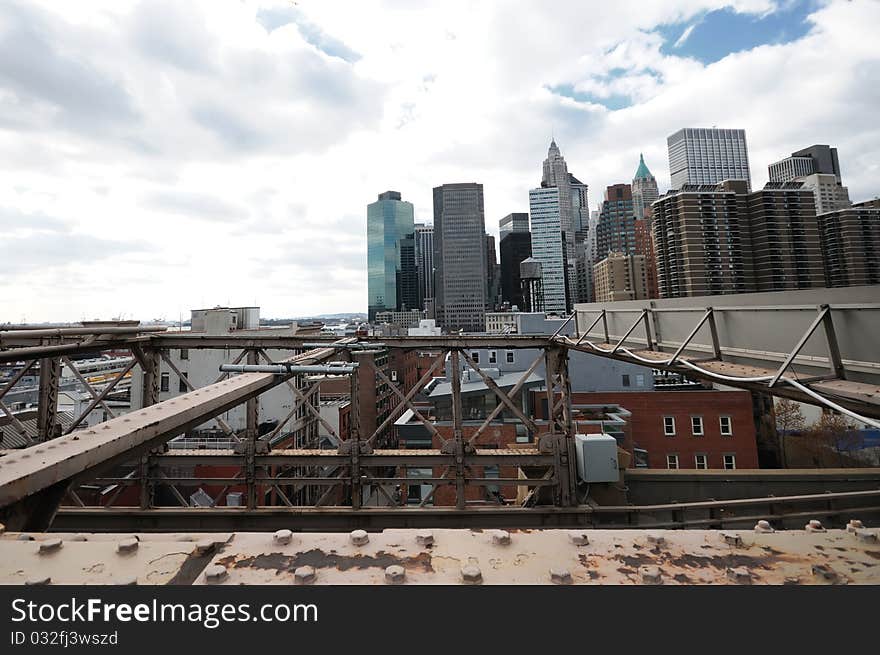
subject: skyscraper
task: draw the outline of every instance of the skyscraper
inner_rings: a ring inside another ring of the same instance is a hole
[[[768,170],[770,182],[786,182],[817,173],[835,175],[838,183],[842,181],[837,149],[829,146],[817,144],[791,154],[791,156],[769,165]]]
[[[413,204],[401,200],[401,193],[394,191],[380,193],[377,201],[368,205],[367,215],[368,267],[368,308],[369,320],[373,321],[379,311],[391,311],[418,308],[418,300],[413,240],[414,222]]]
[[[486,272],[487,294],[487,310],[494,311],[496,307],[500,302],[499,298],[500,294],[500,268],[498,262],[496,248],[495,237],[486,233],[485,237],[486,245],[486,258],[487,268]]]
[[[669,136],[667,140],[672,189],[679,189],[686,184],[716,184],[726,179],[745,180],[750,189],[750,173],[745,131],[741,129],[694,128],[684,128]]]
[[[569,305],[566,274],[567,256],[565,244],[565,234],[562,228],[560,207],[561,201],[561,193],[559,187],[541,187],[529,191],[530,218],[532,239],[532,258],[541,264],[544,311],[565,314]]]
[[[616,184],[606,188],[605,199],[601,206],[599,219],[596,230],[597,248],[596,262],[600,261],[611,252],[630,254],[635,254],[635,224],[634,201],[631,185],[627,184]]]
[[[658,186],[655,178],[646,165],[642,154],[640,154],[640,162],[632,182],[632,193],[635,218],[640,219],[645,218],[645,213],[650,210],[651,203],[658,199],[659,195]]]
[[[433,189],[434,219],[434,250],[436,314],[439,324],[449,331],[462,329],[466,331],[479,332],[485,329],[486,286],[485,275],[487,271],[483,190],[482,184],[473,183],[444,184]]]
[[[798,181],[813,192],[818,214],[845,208],[851,205],[847,187],[843,186],[837,149],[829,146],[817,144],[795,152],[791,156],[771,164],[768,168],[770,182],[781,182]]]
[[[577,243],[579,235],[582,240],[586,234],[589,222],[588,195],[588,186],[568,172],[567,165],[555,141],[551,140],[547,158],[543,161],[541,189],[557,189],[555,206],[558,216],[552,222],[546,214],[550,206],[546,203],[553,193],[533,194],[530,190],[530,203],[533,198],[540,199],[541,207],[537,210],[542,214],[539,221],[542,231],[550,228],[551,221],[562,234],[560,238],[543,233],[539,238],[534,227],[534,216],[532,230],[533,256],[542,263],[542,270],[546,278],[543,285],[547,311],[567,312],[573,303],[580,300],[577,260]],[[557,282],[554,278],[560,260],[563,267],[563,289],[560,295],[556,290]],[[559,246],[561,252],[550,252],[551,243]],[[559,298],[564,298],[564,307],[559,306]],[[538,240],[542,241],[540,249],[536,250]]]
[[[419,304],[419,309],[424,309],[425,301],[434,298],[434,230],[433,225],[418,223],[414,227],[416,265],[419,288],[418,298]]]
[[[524,306],[520,273],[520,263],[531,256],[531,234],[529,230],[529,218],[527,213],[514,213],[506,216],[500,220],[499,224],[500,244],[499,242],[501,289],[502,301],[506,301],[522,310]]]

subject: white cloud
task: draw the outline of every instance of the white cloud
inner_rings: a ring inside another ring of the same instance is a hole
[[[577,2],[351,2],[343,11],[334,3],[259,1],[28,3],[12,1],[0,9],[0,147],[6,155],[0,163],[0,242],[16,250],[16,261],[0,259],[0,320],[73,320],[98,316],[175,317],[196,305],[258,303],[269,317],[365,309],[365,207],[382,191],[394,188],[415,204],[417,219],[432,220],[431,188],[444,182],[475,181],[484,183],[488,230],[508,212],[527,210],[527,190],[537,184],[552,129],[573,173],[589,184],[594,207],[606,185],[631,179],[641,151],[663,187],[668,184],[665,136],[685,125],[743,126],[748,134],[754,184],[764,183],[767,163],[814,142],[838,146],[846,184],[855,200],[880,193],[876,109],[880,104],[880,56],[873,45],[880,5],[871,1],[833,2],[816,10],[812,32],[796,43],[758,47],[710,64],[662,53],[659,25],[690,25],[707,11],[729,5],[759,16],[775,7],[771,0],[665,0],[621,0],[611,5]],[[627,97],[632,104],[618,111],[554,94],[559,85],[596,98]],[[9,216],[31,217],[42,229],[10,231]]]

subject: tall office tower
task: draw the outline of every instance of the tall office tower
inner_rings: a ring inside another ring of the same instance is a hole
[[[596,302],[611,302],[623,300],[639,300],[648,298],[648,286],[646,264],[644,256],[638,255],[612,252],[605,258],[594,265],[593,277],[595,281],[595,294]]]
[[[634,227],[635,254],[644,256],[645,266],[646,282],[647,286],[646,297],[650,299],[659,298],[659,292],[657,280],[656,262],[651,231],[651,221],[645,218],[635,220]]]
[[[819,214],[851,206],[847,187],[842,185],[842,181],[837,149],[826,145],[814,145],[791,154],[791,156],[769,165],[768,170],[770,182],[779,182],[800,181],[814,193],[816,207]]]
[[[438,323],[448,331],[461,330],[479,333],[485,329],[486,286],[485,280],[486,266],[485,221],[484,216],[483,185],[475,183],[443,184],[433,189],[434,222],[435,310]]]
[[[529,191],[530,218],[532,246],[532,258],[540,263],[542,278],[543,310],[549,313],[565,314],[569,305],[568,287],[566,274],[567,268],[567,253],[565,232],[562,228],[560,207],[562,194],[559,187],[541,187]]]
[[[577,234],[584,231],[588,224],[589,211],[588,204],[588,186],[568,172],[567,165],[555,141],[551,140],[547,158],[543,161],[541,188],[557,188],[559,192],[559,222],[565,246],[564,259],[566,263],[565,274],[566,292],[569,305],[577,300],[578,281],[576,263]]]
[[[741,129],[694,128],[684,128],[669,136],[667,140],[672,189],[679,189],[686,184],[716,184],[727,179],[745,180],[750,189],[750,173],[745,131]]]
[[[645,163],[643,155],[640,152],[640,162],[632,182],[632,193],[635,218],[640,219],[645,218],[646,212],[650,211],[651,203],[658,199],[659,195],[658,186],[655,178],[651,173]]]
[[[520,263],[531,256],[531,234],[529,230],[529,217],[527,213],[512,213],[499,220],[499,230],[500,240],[499,245],[500,263],[501,297],[502,302],[507,302],[521,310],[524,306],[520,273]]]
[[[424,309],[425,301],[434,297],[434,265],[433,261],[434,253],[434,229],[432,225],[417,223],[414,227],[416,265],[419,288],[418,298],[419,302],[419,309]]]
[[[755,291],[776,291],[820,287],[825,284],[816,211],[812,191],[796,181],[786,182],[770,182],[762,189],[749,194],[747,198],[748,226],[754,271]]]
[[[770,182],[786,182],[817,173],[834,175],[838,183],[842,182],[837,149],[826,145],[814,145],[791,154],[791,156],[769,165],[768,170]]]
[[[485,234],[486,246],[486,261],[487,267],[486,272],[487,294],[487,310],[494,311],[496,306],[500,304],[500,269],[497,258],[494,235]]]
[[[380,193],[377,201],[368,205],[367,211],[368,271],[368,313],[370,322],[375,320],[377,312],[413,309],[419,306],[417,290],[413,240],[414,224],[413,204],[401,200],[401,193],[394,191]]]
[[[880,284],[880,207],[871,201],[849,207],[818,215],[821,245],[824,254],[826,286],[833,287]]]
[[[609,252],[617,252],[629,254],[635,254],[635,238],[634,231],[635,225],[634,204],[632,190],[630,184],[617,184],[607,187],[601,209],[596,231],[597,247],[597,261],[601,261]]]
[[[753,277],[748,236],[744,223],[746,182],[738,181],[724,185],[686,185],[680,189],[673,189],[659,198],[653,205],[652,227],[660,298],[664,298],[742,293],[754,291]],[[739,194],[732,189],[732,185],[738,185]]]

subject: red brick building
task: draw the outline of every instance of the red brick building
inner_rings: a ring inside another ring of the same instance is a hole
[[[580,393],[572,393],[573,405],[618,405],[631,412],[629,434],[634,457],[631,466],[646,465],[651,468],[704,469],[748,469],[759,468],[751,395],[745,391],[700,390],[696,391],[671,391]]]

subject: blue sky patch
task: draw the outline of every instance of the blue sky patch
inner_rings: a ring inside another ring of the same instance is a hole
[[[561,84],[554,86],[547,86],[548,90],[557,95],[573,99],[579,102],[588,102],[604,106],[610,110],[616,110],[623,109],[632,105],[633,101],[628,95],[618,94],[611,94],[605,98],[589,92],[581,92],[574,90],[573,85],[569,84]]]
[[[713,63],[732,53],[751,49],[761,45],[787,43],[798,40],[808,33],[812,25],[806,19],[819,5],[818,0],[797,0],[784,4],[775,11],[762,16],[753,14],[737,13],[729,8],[708,12],[688,21],[661,26],[655,31],[665,39],[661,50],[665,55],[690,57],[706,64]]]

